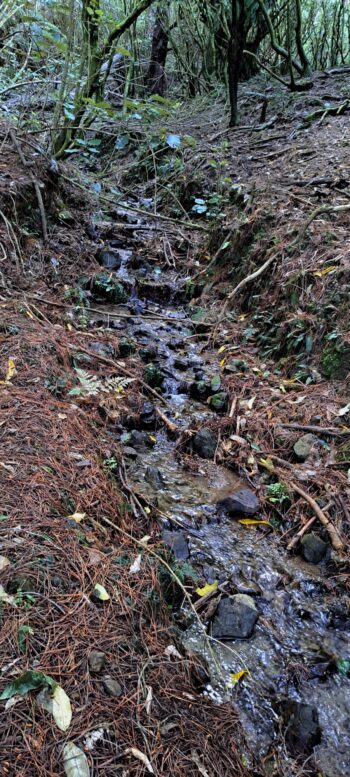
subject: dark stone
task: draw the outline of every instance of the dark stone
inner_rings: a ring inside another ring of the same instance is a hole
[[[154,364],[151,363],[147,365],[144,371],[144,379],[147,384],[151,387],[156,388],[160,388],[164,381],[164,376],[160,368]]]
[[[247,515],[250,516],[255,514],[259,509],[260,503],[255,493],[250,488],[243,488],[233,493],[233,494],[222,499],[217,502],[217,511],[226,513],[231,516]]]
[[[209,397],[208,401],[209,401],[211,407],[216,411],[222,411],[227,408],[228,400],[228,394],[225,392],[219,392]]]
[[[101,265],[105,268],[110,271],[119,269],[121,264],[121,259],[118,253],[107,249],[99,251],[96,258],[100,265]]]
[[[214,618],[212,628],[212,635],[216,638],[221,640],[242,639],[246,639],[252,636],[254,628],[259,616],[254,601],[251,597],[244,594],[237,594],[233,596],[221,599]]]
[[[146,482],[156,489],[160,489],[164,488],[165,483],[164,479],[160,470],[155,467],[147,466],[145,472],[144,479],[145,477]]]
[[[289,749],[293,752],[311,752],[314,747],[321,742],[321,729],[319,723],[317,707],[290,699],[286,699],[281,705],[281,709],[283,721],[286,727],[285,734],[285,738]]]
[[[88,661],[90,672],[94,673],[98,673],[102,671],[105,665],[106,661],[106,657],[104,653],[100,651],[92,650],[88,658]]]
[[[232,373],[243,372],[247,369],[247,365],[246,362],[240,359],[230,359],[224,366],[224,372],[227,373]]]
[[[142,360],[146,363],[148,363],[154,360],[157,356],[157,349],[153,346],[146,346],[148,347],[144,347],[139,350],[139,354]]]
[[[294,451],[296,455],[300,461],[305,461],[309,456],[312,448],[314,444],[318,441],[316,436],[312,434],[305,434],[298,439],[294,445]]]
[[[154,430],[156,425],[156,413],[154,405],[150,402],[145,402],[142,407],[140,415],[140,428],[148,430]]]
[[[127,457],[127,458],[136,459],[138,454],[136,450],[133,448],[129,446],[125,446],[123,449],[123,455]]]
[[[209,396],[211,392],[211,384],[208,378],[196,381],[191,384],[190,391],[192,397],[198,399],[202,400],[206,400]]]
[[[176,558],[182,560],[187,560],[190,554],[187,540],[183,532],[177,531],[164,530],[162,534],[163,539],[165,543],[169,546]]]
[[[177,370],[182,371],[184,371],[188,369],[188,359],[178,357],[174,359],[174,366]]]
[[[107,693],[113,697],[117,698],[121,696],[123,692],[121,686],[118,681],[115,680],[108,676],[103,677],[103,685]]]
[[[206,428],[203,428],[194,435],[193,442],[193,448],[194,452],[201,457],[205,459],[213,459],[214,457],[217,445],[217,435]]]
[[[123,357],[127,357],[136,352],[135,344],[132,341],[127,338],[122,338],[119,343],[119,355]]]
[[[132,430],[128,436],[127,443],[130,443],[131,447],[137,450],[144,450],[147,448],[151,447],[152,443],[149,438],[149,435],[144,432],[140,432],[136,430]]]
[[[301,540],[302,554],[305,560],[311,563],[316,564],[320,563],[326,556],[329,551],[329,545],[319,537],[312,533],[310,533],[303,536]]]

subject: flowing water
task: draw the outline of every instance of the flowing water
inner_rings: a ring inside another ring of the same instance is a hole
[[[290,774],[288,755],[282,743],[285,724],[281,723],[280,702],[287,699],[306,703],[317,708],[322,736],[314,751],[317,767],[322,777],[337,777],[350,773],[350,681],[337,670],[337,661],[350,659],[349,632],[346,603],[341,597],[335,600],[327,579],[327,568],[309,563],[287,553],[280,542],[278,533],[240,525],[234,520],[218,518],[215,506],[218,499],[247,484],[232,471],[201,458],[197,472],[184,467],[176,451],[176,442],[166,431],[159,429],[154,447],[139,451],[136,461],[128,458],[128,476],[130,483],[156,502],[159,510],[169,518],[164,524],[166,539],[181,531],[182,553],[209,583],[230,584],[230,591],[246,593],[253,597],[260,616],[251,639],[224,642],[210,641],[210,648],[197,621],[193,620],[182,634],[183,644],[205,657],[211,676],[211,683],[206,690],[216,702],[229,698],[238,706],[247,738],[260,762],[274,747],[278,752],[284,775]],[[186,322],[186,308],[175,305],[168,290],[175,287],[175,273],[141,265],[137,271],[130,270],[132,251],[122,251],[119,278],[128,283],[131,294],[128,306],[114,307],[103,305],[93,317],[121,330],[123,336],[134,338],[138,345],[157,348],[156,361],[165,373],[163,392],[173,411],[172,417],[183,430],[204,426],[214,415],[208,404],[192,400],[183,386],[202,370],[210,375],[218,371],[218,356],[209,350],[201,352],[192,329]],[[246,668],[250,672],[230,691],[227,686],[230,675]],[[157,297],[163,283],[167,304],[152,302],[149,297]],[[177,356],[186,361],[178,370],[175,365]],[[119,312],[130,313],[130,318],[117,319]],[[145,294],[139,292],[143,285]]]

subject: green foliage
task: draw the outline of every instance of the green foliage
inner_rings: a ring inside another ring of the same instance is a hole
[[[283,506],[286,502],[290,500],[290,496],[288,487],[285,483],[281,482],[276,482],[266,486],[266,495],[267,499],[270,503],[274,505]]]
[[[8,685],[4,689],[0,696],[1,701],[11,698],[16,695],[24,695],[33,690],[37,690],[43,687],[48,687],[54,691],[58,685],[56,681],[51,677],[40,671],[27,670]]]

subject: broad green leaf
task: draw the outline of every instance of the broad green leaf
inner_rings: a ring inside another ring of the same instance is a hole
[[[68,742],[64,745],[63,752],[65,777],[90,777],[90,771],[87,758],[84,752],[72,742]]]
[[[64,732],[69,728],[71,722],[72,714],[71,706],[69,698],[61,686],[57,685],[52,695],[47,687],[41,690],[36,699],[37,703],[47,711],[52,714],[55,721],[59,729]]]
[[[10,698],[15,695],[24,695],[32,690],[36,690],[42,687],[49,687],[55,690],[58,686],[57,682],[51,677],[42,672],[33,670],[27,670],[5,687],[0,697],[1,700]]]
[[[203,597],[214,591],[218,588],[218,582],[217,580],[213,582],[215,583],[210,584],[206,584],[204,587],[196,589],[196,593],[201,597]]]
[[[350,671],[350,660],[345,659],[341,659],[336,662],[336,664],[339,674],[340,674],[344,676],[348,674]]]

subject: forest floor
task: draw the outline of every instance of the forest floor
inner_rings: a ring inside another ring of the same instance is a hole
[[[5,120],[1,124],[0,200],[1,280],[1,463],[2,499],[0,520],[1,684],[1,773],[10,777],[70,776],[71,751],[66,743],[76,743],[77,775],[228,775],[315,775],[338,777],[350,766],[349,715],[349,497],[350,438],[349,421],[350,138],[348,134],[350,83],[343,75],[318,75],[311,93],[294,95],[272,87],[264,126],[258,124],[265,84],[258,80],[241,86],[241,127],[227,131],[224,105],[201,100],[180,109],[168,128],[197,141],[187,146],[180,174],[169,173],[170,192],[147,168],[147,176],[130,151],[87,168],[71,162],[55,168],[20,131],[14,136]],[[226,635],[227,654],[213,636],[220,605],[243,593],[260,618],[250,639]],[[232,517],[218,516],[217,501],[247,488],[250,504]],[[47,676],[60,685],[71,700],[72,718],[65,702],[57,712],[37,688],[51,686]],[[165,194],[158,213],[151,209],[162,185]],[[123,201],[115,202],[112,190],[123,188]],[[246,283],[248,276],[266,263],[266,270]],[[312,537],[306,545],[300,542],[303,532]],[[325,114],[330,104],[339,115]]]

